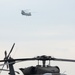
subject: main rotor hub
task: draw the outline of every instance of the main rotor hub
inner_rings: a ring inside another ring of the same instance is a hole
[[[45,67],[46,61],[49,60],[50,61],[52,59],[51,56],[41,55],[43,56],[37,56],[37,60],[41,60],[43,64],[43,67]]]
[[[53,58],[50,56],[43,55],[41,56],[37,56],[37,60],[43,60],[41,61],[51,60]]]

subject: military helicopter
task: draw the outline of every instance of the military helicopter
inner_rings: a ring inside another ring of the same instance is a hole
[[[25,16],[31,16],[31,12],[30,12],[26,10],[21,10],[21,14]]]
[[[75,60],[69,59],[53,58],[55,57],[53,57],[44,55],[31,58],[23,58],[15,59],[11,58],[11,56],[10,55],[14,47],[15,43],[14,43],[8,55],[7,54],[6,50],[5,52],[5,56],[4,60],[0,60],[0,62],[4,62],[2,69],[0,69],[2,71],[9,71],[9,75],[17,75],[14,73],[18,73],[19,75],[19,72],[15,71],[13,65],[18,62],[27,61],[33,61],[37,60],[38,62],[38,64],[35,66],[30,66],[26,68],[19,68],[22,72],[24,75],[66,75],[61,73],[60,72],[60,68],[57,66],[51,66],[50,63],[51,60],[56,61],[62,61],[71,62],[75,62]],[[4,65],[6,65],[8,66],[6,67],[10,69],[8,70],[3,69]],[[42,61],[42,65],[39,65],[39,60],[40,61]],[[46,61],[49,61],[49,65],[46,65]],[[1,65],[2,65],[2,64],[1,63]]]

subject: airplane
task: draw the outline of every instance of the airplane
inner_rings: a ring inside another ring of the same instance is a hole
[[[20,74],[20,73],[14,70],[14,66],[13,65],[18,62],[27,61],[38,61],[38,64],[36,66],[32,66],[32,65],[28,67],[24,68],[18,68],[21,70],[24,75],[67,75],[63,73],[64,74],[60,73],[60,68],[57,66],[51,66],[50,63],[51,59],[53,61],[58,61],[71,62],[75,62],[75,60],[69,59],[56,58],[49,56],[44,55],[31,58],[21,58],[15,59],[11,58],[11,56],[10,55],[14,47],[15,43],[14,43],[8,55],[7,56],[7,51],[5,51],[5,57],[2,61],[1,59],[0,62],[4,62],[3,66],[1,63],[2,69],[0,69],[1,70],[0,72],[1,74],[1,71],[5,71],[9,71],[9,75],[17,75],[14,73]],[[6,67],[10,69],[8,70],[3,69],[6,64],[8,67]],[[49,61],[49,64],[47,65],[46,66],[46,61]],[[39,61],[42,61],[42,65],[39,64]]]
[[[25,16],[31,16],[31,12],[27,12],[26,10],[21,10],[21,14]]]

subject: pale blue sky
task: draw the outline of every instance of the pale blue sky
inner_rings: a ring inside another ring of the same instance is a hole
[[[74,49],[75,51],[75,0],[0,0],[0,49],[2,54],[5,50],[9,51],[13,43],[15,42],[16,44],[15,48],[12,54],[15,57],[13,58],[22,57],[33,57],[38,55],[47,54],[45,55],[50,55],[62,58],[75,58]],[[61,73],[62,72],[66,70],[68,75],[74,75],[75,63],[68,63],[70,64],[63,63],[63,64],[58,62],[56,65],[59,65],[61,69]],[[27,9],[32,12],[32,16],[28,17],[26,16],[22,16],[21,14],[21,10],[24,10]],[[4,54],[1,55],[0,59],[3,58]],[[20,62],[20,68],[23,65],[24,68],[24,64],[21,64]],[[15,64],[16,68],[18,68],[18,64],[17,67]],[[73,70],[71,69],[70,71],[70,68],[73,68]],[[17,54],[18,52],[18,56]],[[62,65],[66,65],[64,66]],[[65,69],[63,68],[65,67]],[[21,52],[23,53],[20,53]]]

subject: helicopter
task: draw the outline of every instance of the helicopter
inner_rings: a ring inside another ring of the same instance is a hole
[[[31,16],[31,12],[27,12],[27,10],[21,10],[21,14],[25,16]]]
[[[18,62],[27,61],[38,61],[38,64],[35,66],[31,66],[23,68],[19,68],[22,72],[24,75],[67,75],[65,74],[60,73],[60,68],[57,66],[52,66],[50,65],[50,61],[58,61],[71,62],[75,62],[75,60],[69,59],[55,58],[51,56],[41,55],[43,56],[38,56],[31,58],[25,58],[13,59],[10,55],[15,45],[15,43],[14,43],[8,55],[7,56],[7,51],[3,52],[5,53],[5,57],[2,61],[1,59],[0,62],[4,62],[3,66],[2,63],[0,66],[2,66],[2,69],[0,69],[1,70],[0,72],[1,74],[1,71],[5,71],[9,71],[9,75],[17,75],[14,73],[20,74],[20,73],[14,70],[14,66],[12,66]],[[6,64],[8,69],[9,67],[9,70],[3,69]],[[49,65],[46,65],[46,61],[49,61]],[[42,61],[42,65],[39,64],[39,61]]]

